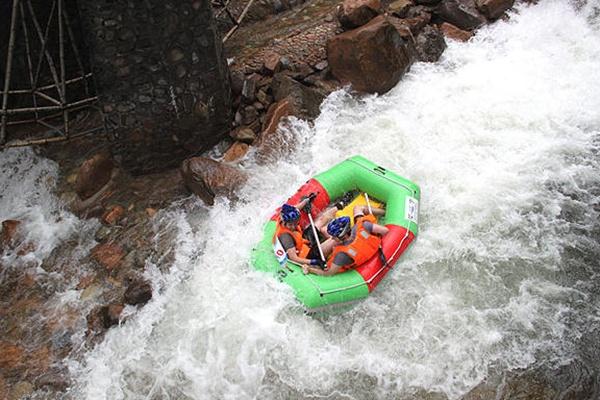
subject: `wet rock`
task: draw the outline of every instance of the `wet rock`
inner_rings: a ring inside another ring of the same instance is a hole
[[[245,183],[247,177],[240,169],[226,164],[221,163],[206,157],[193,157],[183,161],[180,171],[185,184],[191,191],[197,195],[208,205],[213,205],[215,195],[223,195],[231,198],[235,197],[235,190]]]
[[[231,71],[230,75],[231,79],[231,87],[232,93],[236,96],[237,96],[241,95],[244,83],[245,75],[240,71]]]
[[[113,231],[110,227],[104,226],[100,226],[96,232],[94,236],[94,239],[98,242],[103,242],[107,240],[111,235]]]
[[[408,49],[406,40],[402,38],[398,31],[390,21],[390,16],[378,16],[367,24],[354,30],[343,33],[334,37],[327,42],[327,56],[332,75],[344,83],[351,83],[354,89],[361,92],[374,93],[385,93],[395,86],[412,63],[412,58]]]
[[[77,175],[75,186],[75,191],[82,200],[85,200],[91,197],[103,188],[110,180],[114,165],[113,161],[107,152],[101,152],[86,160],[81,166]]]
[[[325,60],[323,60],[314,65],[314,67],[317,71],[321,71],[325,70],[328,66],[328,62]]]
[[[259,74],[252,74],[245,79],[243,83],[241,94],[242,96],[242,100],[247,104],[252,104],[255,100],[255,96],[257,88],[257,84],[261,78]]]
[[[344,28],[351,29],[364,25],[381,13],[382,9],[380,0],[344,0],[342,4],[338,9],[338,19]]]
[[[124,215],[125,211],[125,210],[122,206],[118,205],[113,205],[115,206],[110,207],[107,211],[102,217],[102,222],[107,225],[114,225],[122,219]]]
[[[107,321],[110,326],[119,324],[120,318],[120,317],[124,308],[123,304],[114,303],[116,304],[110,304],[107,308]]]
[[[17,369],[20,364],[22,364],[24,357],[24,351],[21,347],[5,341],[0,340],[0,370],[5,371],[13,370]]]
[[[255,144],[256,150],[256,158],[261,163],[272,161],[288,153],[294,148],[296,144],[293,138],[286,137],[279,134],[277,129],[283,118],[291,115],[295,115],[296,111],[291,98],[285,98],[271,105],[266,115],[265,123],[259,138]]]
[[[9,394],[7,384],[1,374],[0,377],[0,399],[3,399],[8,398]]]
[[[306,63],[302,62],[293,65],[292,70],[286,71],[286,75],[296,80],[301,80],[314,73],[314,71],[312,67]]]
[[[242,113],[242,124],[246,125],[250,125],[251,124],[256,120],[258,119],[258,113],[257,109],[253,106],[249,105],[240,110]]]
[[[118,244],[112,243],[104,243],[100,244],[93,248],[91,253],[93,258],[101,265],[109,271],[111,271],[120,265],[122,260],[125,255],[123,250]]]
[[[88,314],[86,318],[88,327],[87,334],[93,336],[101,334],[107,329],[115,325],[118,325],[120,316],[123,309],[123,304],[111,304],[109,305],[100,305],[93,308]]]
[[[442,33],[437,27],[430,25],[426,25],[416,38],[416,47],[419,61],[430,62],[434,62],[438,60],[446,48],[447,46]]]
[[[477,7],[481,12],[484,15],[490,20],[495,20],[499,18],[509,9],[514,5],[514,0],[476,0]]]
[[[68,388],[70,384],[70,380],[67,373],[69,372],[57,369],[53,369],[39,377],[35,382],[36,389],[40,389],[49,388],[58,391],[64,391]]]
[[[419,5],[432,6],[436,5],[442,1],[443,0],[415,0],[415,3]]]
[[[225,153],[223,156],[223,161],[228,162],[232,162],[238,160],[242,158],[246,155],[249,150],[249,144],[235,141],[232,145]]]
[[[281,55],[274,53],[270,53],[265,57],[262,70],[265,75],[272,75],[280,71],[282,66],[281,59]]]
[[[541,400],[557,398],[557,391],[552,387],[551,383],[537,377],[533,372],[527,371],[520,375],[508,378],[506,382],[496,395],[495,400],[511,400],[515,399],[524,400]]]
[[[247,127],[239,127],[230,132],[230,137],[236,141],[252,144],[256,140],[256,136],[255,132],[251,129]]]
[[[278,126],[282,118],[293,114],[294,110],[291,99],[285,98],[276,103],[272,104],[267,112],[266,117],[266,121],[263,127],[259,141],[257,145],[260,146],[266,141],[266,139],[276,132]]]
[[[320,110],[320,106],[327,93],[304,85],[287,75],[279,73],[274,76],[271,87],[275,101],[280,101],[284,99],[289,99],[291,107],[295,111],[294,115],[304,118],[312,119],[318,117]]]
[[[440,17],[442,20],[450,23],[463,30],[473,30],[484,24],[486,21],[485,17],[480,13],[475,4],[474,0],[445,0],[436,10],[436,15]]]
[[[20,242],[19,235],[19,227],[22,221],[14,220],[6,220],[2,222],[2,230],[0,236],[0,252],[9,248],[13,248]]]
[[[423,14],[415,17],[400,19],[394,17],[390,17],[389,21],[396,27],[400,34],[408,43],[408,45],[413,45],[412,41],[430,21],[430,14]],[[410,32],[407,36],[406,29]]]
[[[393,2],[388,6],[388,12],[398,17],[402,18],[406,17],[408,10],[413,6],[413,2],[410,0],[397,0]]]
[[[21,400],[29,398],[33,391],[34,387],[30,382],[26,381],[20,381],[14,385],[7,400]]]
[[[260,89],[256,94],[256,98],[263,106],[268,107],[273,101],[273,97],[267,93],[264,89]]]
[[[80,279],[76,287],[77,290],[81,290],[85,289],[91,285],[95,278],[95,276],[91,274],[86,274],[88,275],[85,275],[81,278]]]
[[[449,23],[445,22],[440,25],[440,29],[445,36],[451,39],[459,41],[464,42],[468,41],[473,35],[473,33],[469,31],[462,30],[455,26]]]
[[[124,295],[125,303],[131,305],[143,305],[147,303],[152,297],[152,287],[150,283],[146,281],[141,279],[137,279],[130,283]]]

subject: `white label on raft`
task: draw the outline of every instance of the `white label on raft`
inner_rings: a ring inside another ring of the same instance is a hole
[[[275,255],[281,267],[282,266],[287,262],[287,255],[282,245],[279,240],[280,239],[276,239],[273,248]]]
[[[418,200],[410,196],[406,198],[405,207],[405,219],[406,219],[415,223],[418,223],[418,214],[419,202]]]

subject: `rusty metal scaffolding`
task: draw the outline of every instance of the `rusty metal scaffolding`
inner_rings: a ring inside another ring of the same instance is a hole
[[[8,46],[6,56],[3,88],[0,92],[1,103],[0,110],[0,148],[32,145],[63,141],[105,129],[103,124],[82,130],[73,127],[69,114],[78,109],[94,106],[99,98],[92,92],[93,83],[91,70],[84,67],[75,36],[65,5],[65,0],[53,0],[44,31],[30,0],[13,0],[12,5]],[[20,35],[24,49],[19,49],[26,59],[28,83],[11,81],[15,58],[15,44]],[[20,124],[39,124],[46,130],[39,137],[11,140],[8,134],[8,127]],[[78,70],[67,75],[66,57],[77,62]],[[74,84],[83,85],[83,96],[68,96]],[[50,38],[57,39],[58,57],[50,50],[48,45]],[[19,106],[26,97],[31,106],[25,107]],[[43,67],[47,68],[50,76],[43,76]],[[51,83],[45,85],[44,78]],[[11,104],[10,99],[18,100]],[[17,84],[22,87],[13,89]]]

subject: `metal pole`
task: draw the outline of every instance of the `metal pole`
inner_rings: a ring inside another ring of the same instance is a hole
[[[6,65],[4,88],[4,92],[2,102],[2,109],[3,113],[1,121],[0,134],[0,145],[5,143],[6,139],[6,128],[7,116],[6,112],[8,104],[8,100],[12,66],[12,59],[13,55],[16,32],[15,33],[16,20],[18,16],[18,8],[19,0],[13,0],[9,41],[8,51]]]
[[[26,22],[25,17],[25,12],[24,8],[23,3],[20,3],[21,20],[24,36],[28,67],[29,77],[30,81],[33,106],[37,109],[37,99],[35,93],[36,88],[36,84],[33,77],[33,65],[31,55],[31,51],[29,43],[29,36]],[[38,112],[36,111],[34,112],[35,120],[37,121],[39,117]]]
[[[58,12],[57,14],[59,30],[59,54],[60,60],[61,82],[61,90],[63,94],[62,99],[62,106],[65,107],[67,102],[66,93],[66,72],[64,54],[64,40],[63,17],[63,0],[58,0]],[[63,113],[64,126],[65,136],[69,137],[69,117],[67,108],[64,108]]]
[[[86,77],[89,75],[85,73],[85,69],[81,60],[81,59],[73,31],[69,19],[69,17],[66,6],[63,12],[65,25],[67,28],[67,32],[70,39],[71,45],[81,72],[81,77],[84,81],[84,88],[86,96],[89,96],[89,90],[88,83]]]
[[[46,47],[50,27],[56,6],[56,0],[53,3],[48,22],[46,28],[45,35],[42,35],[41,27],[40,26],[30,0],[28,2],[28,8],[32,17],[32,20],[37,34],[42,46],[35,76],[36,85],[38,80],[42,61],[45,55],[53,79],[60,97],[64,102],[64,96],[60,89],[60,84],[54,63]]]

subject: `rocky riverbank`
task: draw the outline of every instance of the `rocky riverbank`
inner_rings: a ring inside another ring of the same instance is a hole
[[[56,399],[71,385],[64,360],[77,355],[98,343],[110,327],[123,323],[158,290],[148,279],[148,268],[169,268],[175,232],[169,212],[169,206],[178,201],[194,203],[196,194],[207,205],[213,204],[216,195],[235,199],[236,190],[245,183],[247,171],[239,165],[249,156],[265,164],[283,155],[293,144],[276,129],[281,121],[292,116],[312,120],[318,115],[321,102],[330,93],[347,84],[361,93],[384,93],[396,85],[414,61],[434,62],[441,56],[448,40],[468,40],[481,25],[502,17],[513,1],[432,0],[383,2],[376,0],[348,0],[341,4],[337,1],[316,0],[281,7],[267,1],[258,3],[262,8],[226,42],[226,51],[230,61],[234,122],[228,139],[215,148],[210,156],[199,156],[183,161],[181,168],[151,175],[133,176],[124,171],[113,158],[109,148],[92,148],[81,138],[77,149],[53,147],[45,149],[45,154],[59,161],[61,176],[54,184],[57,194],[72,213],[89,222],[78,237],[73,237],[59,245],[38,265],[27,257],[40,243],[31,242],[18,216],[2,222],[0,249],[6,261],[0,261],[2,320],[0,327],[0,398],[19,399],[37,392]],[[483,384],[466,399],[511,398],[510,385],[489,387]],[[77,297],[79,307],[62,307],[59,293]],[[234,9],[241,13],[246,3],[239,2]]]

